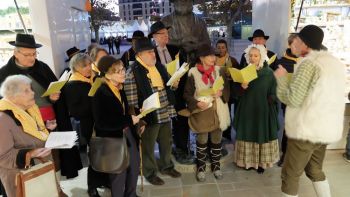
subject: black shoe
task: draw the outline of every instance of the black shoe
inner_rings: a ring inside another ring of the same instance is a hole
[[[185,154],[176,154],[178,155],[173,155],[175,156],[175,160],[179,163],[181,164],[188,165],[194,164],[194,159],[191,155]]]
[[[261,167],[258,167],[257,172],[259,174],[263,174],[265,170]]]
[[[284,156],[283,154],[277,164],[280,168],[281,166],[282,168],[284,160]]]
[[[97,188],[90,188],[89,187],[88,192],[89,197],[100,197],[99,192],[98,194]]]
[[[165,183],[161,178],[155,175],[153,176],[152,176],[148,178],[146,178],[147,181],[153,185],[164,185]]]
[[[226,157],[224,156],[228,155],[228,152],[226,148],[222,147],[221,152],[222,157]]]
[[[172,168],[170,169],[166,169],[168,170],[161,171],[161,174],[165,175],[169,175],[170,177],[175,178],[181,177],[181,173]]]

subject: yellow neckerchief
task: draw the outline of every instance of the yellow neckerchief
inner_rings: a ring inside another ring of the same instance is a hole
[[[221,57],[217,57],[216,65],[221,66],[225,66],[226,62],[227,59],[229,55],[228,54],[227,52],[225,55],[226,56]]]
[[[0,111],[11,110],[13,113],[15,117],[21,124],[24,132],[42,141],[46,141],[49,133],[47,129],[46,128],[39,110],[38,106],[36,105],[33,106],[27,110],[26,111],[20,108],[10,101],[6,99],[1,99],[0,102]]]
[[[284,54],[284,56],[285,58],[293,61],[296,62],[298,61],[298,58],[293,57],[288,55],[286,51]]]
[[[73,72],[73,73],[69,79],[69,81],[80,81],[84,82],[92,84],[91,83],[91,79],[85,77],[78,72]]]
[[[92,63],[92,70],[97,73],[100,74],[100,72],[98,68],[95,63]]]
[[[157,66],[148,66],[140,59],[142,58],[136,57],[136,61],[138,61],[143,67],[147,69],[149,73],[148,72],[147,76],[151,81],[153,87],[157,87],[160,90],[164,88],[164,86],[163,81],[159,72],[156,67]]]
[[[125,114],[125,110],[124,103],[123,103],[119,89],[115,86],[107,79],[105,79],[105,81],[106,83],[113,93],[115,95],[122,105],[123,109],[123,113]]]

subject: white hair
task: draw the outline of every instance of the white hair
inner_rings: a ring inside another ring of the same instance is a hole
[[[17,94],[21,93],[22,89],[20,89],[20,86],[23,85],[30,85],[32,81],[30,78],[24,75],[10,75],[12,76],[8,76],[1,85],[0,91],[0,95],[5,98],[9,98],[17,95]]]
[[[69,66],[70,68],[73,72],[77,72],[77,69],[75,69],[79,66],[85,66],[86,61],[89,61],[91,63],[93,62],[90,56],[84,53],[78,53],[74,55],[69,62]]]
[[[264,65],[265,60],[267,63],[269,59],[267,55],[267,51],[265,47],[262,45],[256,44],[252,44],[250,45],[244,50],[245,54],[245,56],[244,54],[247,63],[250,64],[249,55],[250,50],[253,48],[259,49],[257,50],[259,51],[261,56],[260,60],[259,65],[256,65],[258,69],[262,68]]]

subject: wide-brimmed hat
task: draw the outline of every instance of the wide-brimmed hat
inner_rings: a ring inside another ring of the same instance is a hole
[[[159,21],[155,22],[155,23],[151,25],[150,29],[150,33],[148,34],[148,38],[152,38],[153,34],[154,34],[159,31],[163,29],[168,29],[172,27],[168,26],[165,26],[164,23],[160,22],[162,21]]]
[[[204,45],[200,45],[196,51],[196,56],[197,58],[206,56],[210,55],[214,55],[218,53],[217,52],[216,49],[211,46],[212,45],[206,44],[202,44]]]
[[[141,38],[145,36],[143,32],[139,30],[137,30],[133,32],[132,38],[127,38],[127,41],[130,42],[133,40],[131,39],[136,39]]]
[[[321,50],[321,49],[325,50],[327,49],[322,43],[324,37],[324,33],[322,29],[315,25],[307,25],[303,29],[302,28],[298,34],[299,37],[309,48],[317,50]]]
[[[263,30],[259,29],[258,29],[256,30],[255,30],[252,37],[248,37],[248,40],[253,41],[253,38],[258,37],[264,37],[266,41],[267,40],[269,39],[269,36],[266,36]]]
[[[85,49],[81,50],[79,49],[75,46],[71,48],[66,51],[66,53],[68,57],[68,59],[64,61],[66,62],[70,61],[70,60],[75,54],[79,53],[83,53],[87,50]]]
[[[20,34],[20,33],[16,35],[16,40],[14,41],[10,41],[9,44],[13,46],[19,47],[30,48],[40,48],[42,45],[35,42],[34,36],[29,34]]]
[[[135,45],[135,52],[138,53],[146,50],[150,50],[155,48],[155,47],[151,41],[151,40],[146,37],[142,37],[144,38],[140,38],[136,40]]]

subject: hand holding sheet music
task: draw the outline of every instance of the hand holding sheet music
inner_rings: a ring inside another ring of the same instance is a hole
[[[160,107],[159,93],[157,92],[155,92],[145,100],[144,100],[142,108],[142,112],[137,116],[140,118],[141,118],[147,115],[147,114],[152,112],[160,108],[161,106]]]
[[[171,77],[167,83],[166,85],[169,86],[171,86],[185,74],[189,69],[189,64],[185,62],[185,63],[182,64],[180,68],[176,71],[175,72]]]

